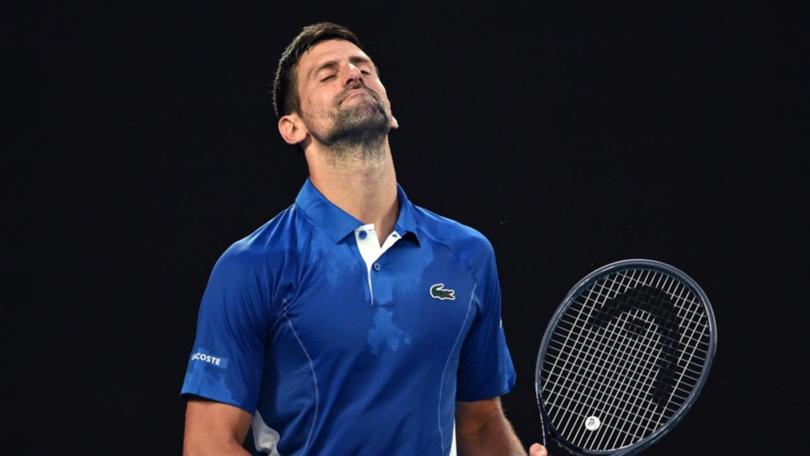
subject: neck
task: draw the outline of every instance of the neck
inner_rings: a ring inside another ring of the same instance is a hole
[[[371,149],[367,146],[351,149],[331,150],[317,144],[311,143],[305,153],[312,183],[329,201],[365,224],[374,223],[381,245],[393,230],[399,210],[397,198],[396,177],[389,144],[386,138],[378,147]]]

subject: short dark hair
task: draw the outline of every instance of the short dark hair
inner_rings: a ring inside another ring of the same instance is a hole
[[[329,22],[323,22],[305,26],[287,47],[280,57],[273,84],[273,99],[275,114],[279,117],[294,112],[299,112],[300,102],[296,88],[296,67],[304,53],[320,42],[333,39],[338,39],[348,41],[361,48],[360,42],[354,33],[344,26]]]

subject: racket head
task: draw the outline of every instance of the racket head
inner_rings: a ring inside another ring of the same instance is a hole
[[[636,454],[660,439],[681,420],[694,403],[706,382],[717,347],[717,326],[710,302],[702,288],[684,272],[663,262],[646,259],[627,259],[608,264],[591,272],[571,288],[555,312],[544,334],[538,353],[535,371],[535,391],[540,412],[544,443],[550,436],[569,451],[582,455]],[[579,389],[576,383],[588,385]]]

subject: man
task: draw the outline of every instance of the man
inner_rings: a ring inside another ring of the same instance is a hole
[[[305,27],[282,55],[273,88],[280,136],[302,149],[311,174],[292,206],[226,251],[215,265],[201,304],[196,340],[181,394],[188,398],[184,447],[185,454],[246,454],[241,446],[250,430],[255,452],[276,455],[443,455],[459,453],[465,455],[526,455],[502,411],[498,397],[510,391],[516,379],[500,322],[500,293],[492,246],[479,232],[413,205],[397,183],[387,133],[398,126],[375,66],[351,31],[335,24],[323,23]],[[544,448],[534,444],[531,455],[546,455]]]

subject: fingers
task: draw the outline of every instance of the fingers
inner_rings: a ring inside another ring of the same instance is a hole
[[[536,443],[532,445],[529,447],[530,456],[548,456],[548,454],[546,450],[542,445]]]

